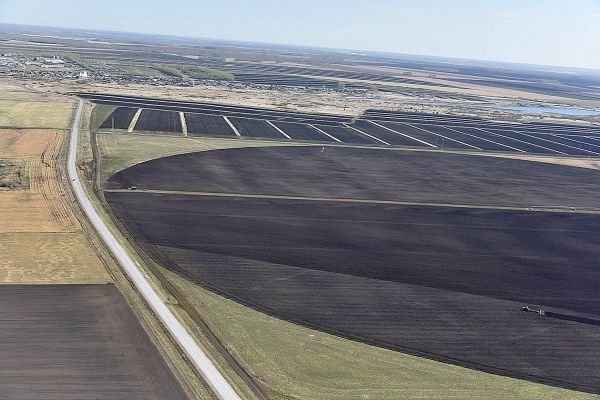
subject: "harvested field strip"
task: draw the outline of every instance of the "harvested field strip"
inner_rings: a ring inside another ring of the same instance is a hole
[[[142,108],[138,108],[131,121],[127,129],[128,132],[133,132],[137,124],[143,110]]]
[[[275,125],[270,121],[266,120],[267,123],[274,128],[283,136],[288,139],[292,139],[291,138],[286,132],[285,133],[282,129]]]
[[[0,233],[0,283],[38,284],[57,283],[65,284],[82,283],[106,283],[111,281],[110,276],[82,232],[73,233]]]
[[[379,124],[393,130],[440,148],[461,149],[470,149],[470,147],[457,142],[432,133],[426,130],[418,128],[407,123],[385,122],[376,122]]]
[[[390,145],[390,143],[378,137],[374,136],[363,130],[356,128],[358,127],[347,125],[349,124],[343,124],[343,126],[349,128],[358,133],[371,139],[372,139],[381,144],[388,145]]]
[[[49,144],[57,140],[56,137],[62,137],[63,133],[61,130],[31,129],[0,129],[0,158],[29,158],[40,157]]]
[[[450,127],[443,127],[448,131],[456,133],[462,135],[461,137],[465,137],[470,142],[485,150],[492,151],[513,152],[511,151],[519,152],[523,152],[525,151],[507,144],[501,143],[495,138],[485,134],[481,131],[478,131],[476,135],[473,131],[469,132],[462,128]]]
[[[166,190],[148,189],[144,188],[143,192],[136,193],[165,194],[207,197],[219,197],[228,198],[251,199],[290,200],[297,200],[307,202],[344,203],[391,205],[398,205],[441,208],[465,208],[487,210],[501,210],[524,211],[551,213],[580,214],[600,214],[600,208],[596,209],[580,208],[562,208],[559,206],[537,206],[529,207],[488,205],[484,204],[431,203],[427,202],[417,202],[390,200],[374,199],[335,198],[327,197],[314,197],[262,194],[231,193],[213,192],[185,191]],[[107,189],[104,193],[129,193],[129,189]]]
[[[183,135],[186,136],[188,135],[187,121],[186,123],[185,114],[182,112],[178,112],[181,123]]]

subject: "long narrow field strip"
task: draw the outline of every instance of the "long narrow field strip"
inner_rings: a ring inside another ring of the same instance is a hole
[[[179,112],[179,116],[182,128],[182,131],[184,136],[188,136],[188,132],[187,125],[185,117],[185,115],[183,112]]]
[[[326,132],[322,129],[314,125],[310,124],[307,125],[316,130],[327,137],[335,141],[335,142],[342,143],[342,141]]]
[[[143,110],[142,108],[138,108],[131,120],[131,121],[128,126],[127,131],[129,132],[133,132],[136,126],[141,114]]]
[[[504,149],[508,149],[513,150],[519,152],[525,152],[524,150],[505,144],[480,136],[475,135],[471,133],[465,132],[463,130],[459,130],[453,127],[445,126],[446,129],[465,135],[470,136],[480,141],[488,142],[496,146],[495,148],[499,150]],[[485,148],[489,150],[490,149],[494,149],[494,146],[490,146],[484,143]]]
[[[478,150],[483,150],[476,146],[466,143],[463,141],[453,138],[452,138],[447,135],[440,134],[416,125],[406,123],[407,126],[424,131],[425,132],[442,138],[444,141],[443,143],[449,147],[456,147],[456,145],[451,143],[457,143],[467,148],[472,148]]]
[[[187,128],[188,136],[228,136],[235,137],[236,135],[234,131],[230,126],[223,118],[222,116],[209,115],[190,113],[185,113],[186,124]]]
[[[437,146],[424,140],[419,139],[406,134],[399,131],[380,124],[376,122],[371,120],[366,121],[376,126],[381,128],[412,140],[430,147],[436,148]]]
[[[379,138],[369,134],[355,127],[351,126],[347,124],[343,124],[344,126],[353,130],[358,133],[366,136],[378,142],[385,145],[389,145],[391,144],[387,142],[382,139]]]
[[[543,206],[539,205],[525,206],[508,206],[477,204],[442,203],[400,201],[396,200],[364,199],[324,197],[296,196],[265,194],[232,193],[216,192],[186,191],[151,189],[144,189],[135,193],[160,194],[211,197],[235,198],[300,201],[333,203],[395,205],[446,208],[458,208],[462,209],[466,208],[486,210],[503,210],[560,213],[573,214],[596,214],[600,215],[600,207],[597,208],[548,205]],[[129,189],[112,189],[104,191],[107,193],[130,193]]]
[[[241,135],[239,131],[238,130],[226,116],[223,116],[223,118],[225,121],[233,131],[234,132],[236,136],[241,137]]]
[[[269,124],[267,120],[229,117],[229,121],[236,127],[241,136],[246,137],[261,138],[282,139],[286,138],[281,133],[279,129]]]
[[[491,141],[490,140],[481,138],[472,134],[462,132],[450,126],[419,124],[415,124],[436,134],[442,135],[462,142],[478,148],[485,151],[496,151],[509,152],[514,150]]]
[[[328,132],[332,136],[334,136],[340,140],[341,142],[355,144],[381,144],[381,142],[371,137],[367,136],[352,129],[342,125],[343,126],[320,126],[320,130]]]
[[[532,142],[527,140],[522,136],[515,136],[516,132],[510,133],[512,132],[503,130],[498,133],[498,131],[476,127],[477,130],[499,137],[506,139],[511,140],[525,144],[530,150],[532,145],[535,148],[542,149],[550,153],[566,155],[566,153],[538,144]]]
[[[281,129],[289,136],[293,139],[298,140],[321,141],[333,141],[333,139],[323,134],[307,124],[292,123],[276,121],[271,123]]]
[[[282,135],[286,138],[289,139],[291,139],[291,137],[281,129],[272,123],[271,121],[267,120],[266,121],[267,123],[275,129]]]

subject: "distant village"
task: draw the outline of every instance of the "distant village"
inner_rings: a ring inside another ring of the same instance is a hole
[[[181,86],[191,86],[195,84],[188,79],[168,76],[163,77],[125,74],[116,67],[105,63],[88,63],[78,62],[68,57],[56,56],[47,57],[10,53],[0,53],[0,76],[11,76],[15,77],[54,80],[87,80],[102,83],[147,84],[162,86],[170,85]]]

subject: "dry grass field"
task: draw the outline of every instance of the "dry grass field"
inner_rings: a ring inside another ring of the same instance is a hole
[[[59,130],[32,131],[24,130],[1,130],[0,135],[0,143],[5,144],[0,151],[0,156],[14,158],[29,159],[29,190],[7,191],[0,192],[0,202],[3,206],[0,210],[0,232],[72,232],[81,227],[76,220],[65,203],[62,192],[57,179],[57,160],[64,133]]]
[[[0,95],[0,127],[37,128],[43,128],[66,129],[69,125],[74,107],[74,102],[62,100],[46,95],[42,95],[25,92],[6,91]]]
[[[72,233],[0,233],[0,283],[60,283],[64,284],[89,283],[106,283],[112,280],[82,232]]]
[[[66,136],[64,129],[68,127],[73,107],[72,103],[42,95],[25,92],[10,92],[0,93],[0,126],[12,126],[0,130],[0,159],[23,165],[21,173],[27,173],[27,185],[17,186],[0,191],[0,283],[25,283],[32,284],[55,283],[105,283],[111,281],[109,274],[82,230],[67,201],[58,175],[60,150]]]

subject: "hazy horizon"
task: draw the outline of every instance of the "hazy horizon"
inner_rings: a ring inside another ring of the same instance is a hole
[[[377,0],[362,8],[358,2],[344,2],[336,0],[321,4],[313,0],[305,1],[301,5],[265,0],[250,4],[237,1],[220,4],[204,2],[172,1],[167,4],[156,1],[122,3],[111,0],[103,2],[101,9],[91,9],[89,1],[64,0],[50,4],[37,0],[27,1],[0,0],[0,23],[158,35],[176,36],[180,37],[334,49],[341,50],[412,55],[507,63],[600,70],[600,54],[589,50],[595,48],[595,38],[600,36],[600,3],[589,0],[573,0],[567,7],[563,2],[534,0],[524,4],[515,0],[481,3],[470,0],[459,0],[451,3],[436,1],[405,1]],[[224,18],[201,18],[207,13]]]

